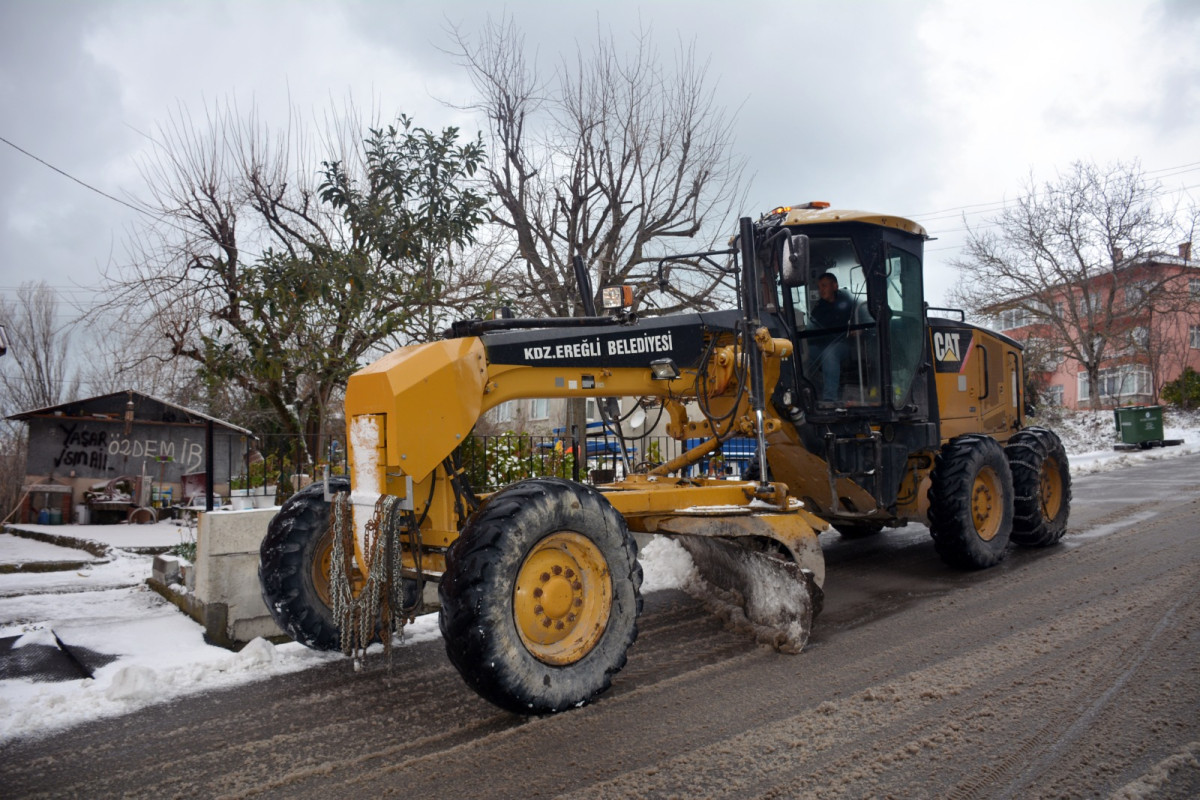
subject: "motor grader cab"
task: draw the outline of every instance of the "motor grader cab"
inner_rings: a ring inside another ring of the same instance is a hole
[[[1069,472],[1061,444],[1051,431],[1026,427],[1021,345],[1009,338],[965,322],[961,312],[929,309],[923,297],[923,228],[907,219],[810,205],[775,209],[757,222],[764,303],[778,311],[763,316],[772,332],[794,341],[796,353],[770,400],[774,410],[793,423],[767,435],[770,474],[844,535],[861,536],[914,521],[929,525],[941,557],[959,567],[987,567],[1002,559],[1012,530],[1018,543],[1052,543],[1064,532],[1069,502]],[[833,327],[821,296],[821,285],[837,285],[843,308]]]
[[[351,480],[330,479],[297,493],[273,520],[261,550],[260,575],[265,603],[284,631],[313,648],[353,650],[420,610],[425,581],[438,584],[440,623],[448,655],[469,685],[496,705],[521,713],[547,713],[586,703],[607,688],[637,636],[641,575],[633,532],[673,536],[690,552],[710,595],[759,637],[785,652],[799,652],[820,608],[825,571],[818,535],[830,521],[845,536],[863,535],[915,521],[929,525],[939,555],[958,567],[986,567],[1001,559],[1010,539],[1033,546],[1054,543],[1065,531],[1070,489],[1067,458],[1052,432],[1024,426],[1021,351],[1016,343],[959,319],[927,318],[922,271],[924,230],[907,219],[809,205],[742,219],[732,248],[688,255],[688,263],[716,264],[736,280],[738,309],[641,318],[624,310],[578,318],[469,320],[457,323],[442,341],[399,349],[350,377],[346,401]],[[669,415],[668,434],[682,442],[700,442],[666,462],[597,488],[557,478],[531,478],[480,497],[454,455],[483,413],[511,399],[655,397]],[[753,438],[758,450],[744,481],[685,477],[693,466],[736,436]],[[580,261],[576,264],[587,303],[592,295]]]

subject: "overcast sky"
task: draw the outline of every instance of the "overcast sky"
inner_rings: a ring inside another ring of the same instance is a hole
[[[403,111],[427,128],[457,123],[472,135],[479,125],[447,104],[471,98],[465,74],[444,52],[447,20],[471,30],[484,15],[507,9],[539,53],[539,63],[548,75],[560,57],[593,38],[598,24],[620,38],[645,25],[667,57],[677,41],[690,42],[708,60],[720,102],[737,112],[737,151],[747,158],[750,189],[746,215],[755,216],[775,205],[819,199],[841,206],[908,215],[928,227],[929,299],[936,305],[956,278],[948,263],[961,247],[962,211],[981,212],[1017,195],[1031,173],[1041,182],[1074,160],[1138,160],[1173,193],[1200,198],[1200,7],[1197,0],[978,3],[970,0],[926,2],[651,3],[419,2],[71,2],[0,0],[0,137],[116,198],[146,195],[136,166],[154,128],[180,107],[199,117],[208,103],[230,100],[257,107],[264,120],[282,120],[290,104],[315,119],[348,97],[389,117]],[[74,300],[86,303],[106,262],[123,259],[126,234],[138,215],[0,142],[0,291],[9,298],[22,281],[43,278]]]

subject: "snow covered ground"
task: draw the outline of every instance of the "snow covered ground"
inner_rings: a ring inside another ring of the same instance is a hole
[[[340,654],[314,652],[294,643],[275,645],[257,639],[237,654],[204,642],[202,628],[145,586],[153,558],[119,549],[176,544],[180,539],[179,528],[163,523],[152,526],[21,526],[29,529],[103,541],[114,546],[111,559],[96,561],[84,569],[54,572],[0,574],[0,638],[19,637],[13,647],[57,647],[52,630],[72,645],[112,657],[87,679],[41,682],[19,677],[0,680],[0,743],[20,737],[40,736],[98,718],[118,715],[188,694],[198,693],[305,669],[342,658]],[[1200,452],[1200,415],[1168,414],[1165,437],[1186,440],[1182,446],[1127,452],[1113,451],[1112,413],[1094,415],[1067,414],[1035,420],[1056,430],[1066,443],[1074,476],[1117,469],[1136,462]],[[692,570],[690,559],[678,544],[659,537],[641,551],[645,593],[684,586]],[[27,560],[61,560],[45,544],[6,536],[0,542],[0,563]],[[407,628],[405,645],[439,637],[437,615],[431,613]]]

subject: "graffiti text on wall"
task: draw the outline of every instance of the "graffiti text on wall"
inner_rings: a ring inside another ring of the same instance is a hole
[[[60,452],[53,462],[56,469],[62,467],[86,467],[97,470],[107,470],[107,432],[79,431],[79,423],[69,426],[59,425],[65,434]]]
[[[119,458],[147,459],[178,462],[184,472],[194,472],[200,470],[204,463],[203,442],[184,439],[180,445],[168,439],[148,439],[127,437],[115,432],[79,430],[79,423],[72,425],[59,425],[64,435],[60,451],[53,461],[54,468],[84,467],[102,472],[109,469],[110,464],[117,466]]]
[[[175,442],[168,440],[136,439],[114,434],[108,437],[107,452],[109,456],[119,456],[138,459],[158,459],[180,462],[183,472],[192,472],[200,470],[204,463],[203,442],[193,442],[185,437],[178,447]]]

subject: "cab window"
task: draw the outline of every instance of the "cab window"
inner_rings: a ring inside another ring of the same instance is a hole
[[[889,325],[890,355],[893,390],[892,404],[898,409],[908,402],[912,386],[921,358],[923,342],[923,295],[921,263],[917,255],[892,247],[887,250],[886,262],[887,286],[887,301],[891,314]]]

